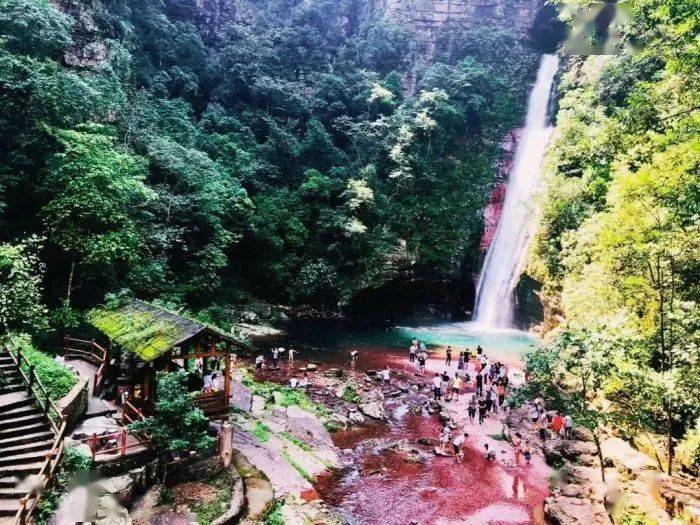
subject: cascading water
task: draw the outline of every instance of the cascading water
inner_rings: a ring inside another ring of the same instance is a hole
[[[543,55],[535,83],[529,97],[525,127],[517,144],[513,167],[510,173],[502,212],[496,233],[487,251],[483,267],[478,281],[474,321],[483,328],[507,328],[513,325],[514,291],[522,270],[527,248],[534,231],[534,194],[537,187],[546,146],[552,130],[548,123],[548,111],[553,82],[558,66],[558,58],[554,55]]]

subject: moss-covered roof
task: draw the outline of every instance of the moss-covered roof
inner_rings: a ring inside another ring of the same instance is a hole
[[[128,303],[112,308],[93,309],[88,315],[89,322],[123,349],[136,354],[142,361],[149,362],[161,356],[173,348],[206,331],[230,341],[234,341],[230,336],[218,330],[148,303],[134,298]]]

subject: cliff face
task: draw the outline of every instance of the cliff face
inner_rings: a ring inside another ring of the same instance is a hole
[[[418,29],[424,31],[434,40],[441,29],[445,28],[451,25],[457,25],[468,28],[490,25],[506,29],[514,29],[525,36],[531,28],[538,11],[544,4],[544,0],[380,0],[382,9],[386,16],[413,25]]]
[[[89,68],[100,66],[109,58],[109,48],[105,40],[105,33],[98,20],[101,13],[104,13],[106,9],[101,0],[53,0],[53,2],[60,10],[74,18],[73,35],[74,44],[64,55],[64,61],[68,66]]]
[[[514,29],[525,37],[532,27],[538,12],[544,4],[544,0],[356,0],[346,3],[348,29],[356,29],[356,23],[352,23],[364,18],[383,18],[411,26],[427,34],[433,43],[442,30],[454,25],[470,28],[486,25],[507,29]],[[242,21],[260,12],[260,5],[250,0],[189,0],[196,5],[205,36],[213,37],[230,21]],[[289,10],[306,0],[286,0],[285,5]]]

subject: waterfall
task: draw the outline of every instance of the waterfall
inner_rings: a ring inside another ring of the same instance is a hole
[[[516,148],[513,166],[510,173],[502,212],[495,235],[488,249],[478,281],[474,319],[480,325],[491,328],[506,328],[512,326],[514,307],[514,292],[524,264],[528,245],[535,229],[534,199],[545,151],[552,129],[548,122],[549,103],[553,82],[558,66],[558,58],[554,55],[543,55],[535,83],[529,96],[525,126]]]

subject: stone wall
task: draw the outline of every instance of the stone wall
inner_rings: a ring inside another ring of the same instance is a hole
[[[69,393],[58,401],[57,406],[61,413],[68,421],[68,428],[71,429],[78,423],[87,410],[88,404],[88,384],[86,380],[79,380]]]

